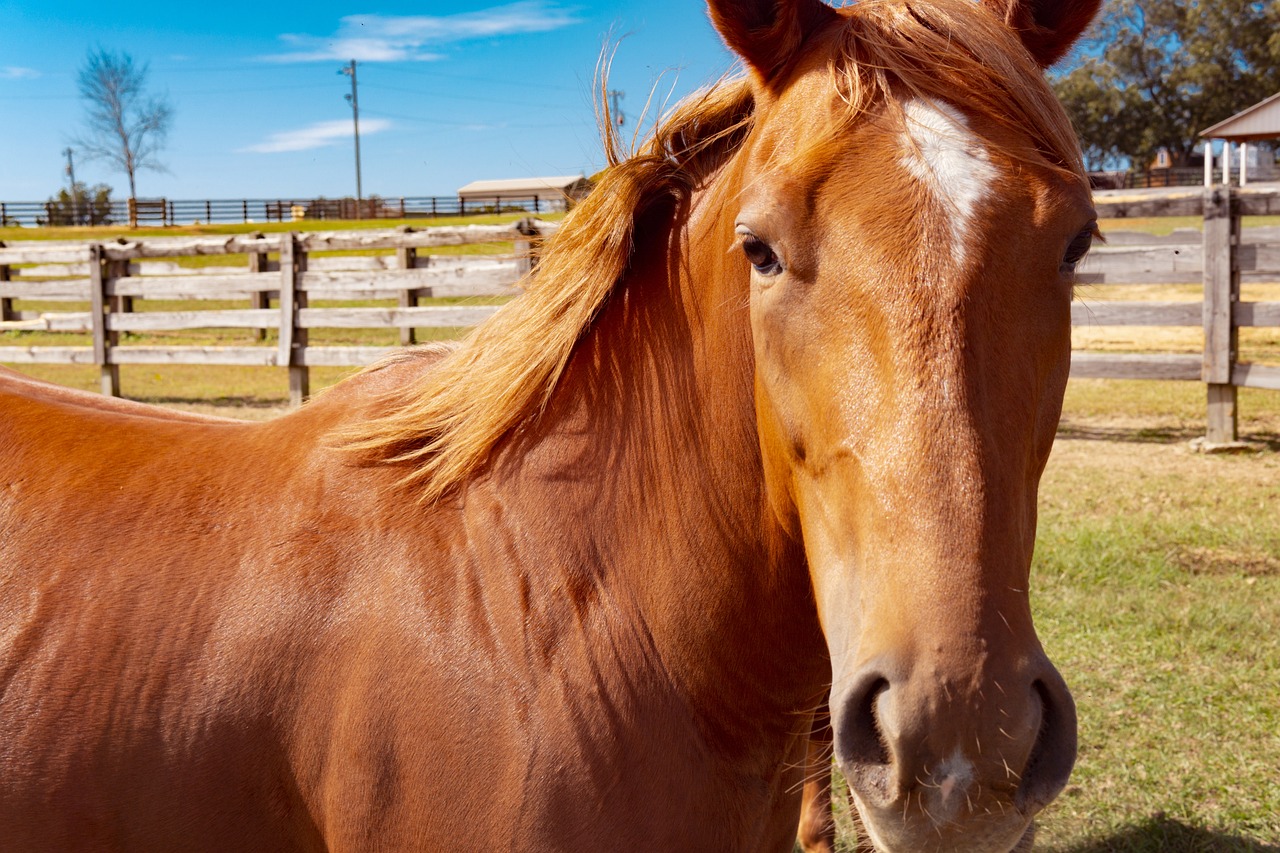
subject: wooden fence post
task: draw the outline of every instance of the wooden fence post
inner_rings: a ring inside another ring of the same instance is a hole
[[[516,259],[518,274],[522,279],[532,271],[533,265],[532,249],[530,240],[526,238],[514,241],[514,251]]]
[[[282,235],[280,257],[281,278],[280,295],[281,321],[279,333],[279,363],[288,366],[291,406],[300,406],[309,396],[309,371],[302,358],[307,341],[306,330],[299,325],[299,309],[306,307],[306,293],[299,288],[301,272],[305,271],[306,255],[299,244],[296,233],[290,232]]]
[[[417,255],[416,249],[412,247],[396,248],[397,267],[402,270],[411,270],[415,268]],[[416,285],[400,289],[398,296],[398,303],[400,307],[416,307],[419,303]],[[416,343],[416,329],[408,326],[400,327],[400,341],[402,345],[410,345]],[[404,229],[404,233],[408,233],[408,229]]]
[[[14,311],[12,305],[13,301],[11,297],[5,296],[0,296],[0,321],[7,321],[16,320],[17,316]],[[11,280],[11,269],[9,265],[0,265],[0,282],[7,282]],[[0,249],[5,246],[4,241],[0,241]]]
[[[107,318],[109,302],[107,291],[109,277],[102,244],[94,243],[89,245],[90,297],[94,363],[99,366],[102,394],[115,397],[120,396],[119,366],[110,362],[110,350],[118,335],[107,330]]]
[[[1204,357],[1202,377],[1208,388],[1208,407],[1206,440],[1210,445],[1237,442],[1237,388],[1232,384],[1232,374],[1238,354],[1238,332],[1234,320],[1234,308],[1240,294],[1237,244],[1240,227],[1240,218],[1235,198],[1229,187],[1216,187],[1205,190],[1203,250],[1204,270]]]
[[[130,259],[110,260],[106,261],[107,279],[115,280],[130,276]],[[112,295],[109,302],[110,311],[114,313],[132,313],[134,309],[134,297],[125,295]],[[112,333],[111,342],[114,346],[118,342],[118,333]]]
[[[514,241],[514,250],[517,260],[518,275],[523,278],[532,272],[537,265],[538,255],[541,241],[540,232],[530,219],[521,219],[513,226],[524,237]]]
[[[269,267],[269,258],[266,252],[249,252],[248,257],[248,268],[250,273],[258,273],[267,272]],[[251,309],[265,309],[270,307],[268,294],[264,291],[254,291],[251,295]],[[263,328],[253,330],[253,339],[259,341],[265,340],[267,330]],[[253,232],[250,237],[256,239],[262,239],[264,235],[260,232]]]

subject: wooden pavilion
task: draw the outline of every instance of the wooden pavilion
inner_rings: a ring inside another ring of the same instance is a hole
[[[1240,149],[1238,176],[1240,185],[1245,186],[1248,181],[1249,143],[1280,139],[1280,91],[1258,103],[1202,131],[1200,136],[1205,138],[1206,153],[1205,164],[1205,186],[1213,184],[1213,167],[1212,142],[1216,139],[1224,140],[1223,152],[1220,158],[1224,183],[1230,183],[1232,145],[1239,143]],[[1258,177],[1271,178],[1274,167]]]

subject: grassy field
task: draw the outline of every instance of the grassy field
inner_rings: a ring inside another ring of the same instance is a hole
[[[1040,525],[1033,577],[1033,603],[1041,639],[1075,693],[1080,717],[1080,759],[1067,792],[1041,817],[1037,849],[1059,853],[1200,853],[1204,851],[1280,851],[1280,393],[1245,389],[1240,394],[1240,428],[1252,449],[1225,455],[1195,453],[1188,442],[1204,432],[1205,390],[1199,383],[1072,380],[1057,443],[1042,484]],[[287,383],[283,371],[269,368],[127,367],[122,370],[124,391],[130,397],[186,409],[259,419],[286,411]],[[1198,352],[1199,330],[1077,330],[1077,346],[1118,351]],[[1242,345],[1247,358],[1280,363],[1280,330],[1244,330]],[[1128,288],[1120,295],[1082,289],[1080,299],[1197,298],[1197,288]],[[25,370],[75,387],[97,388],[97,368],[50,366]],[[846,806],[840,807],[841,848],[854,849]],[[312,387],[328,385],[349,371],[316,369]],[[1248,298],[1280,299],[1280,286],[1266,286]]]
[[[1105,235],[1107,231],[1132,231],[1163,235],[1167,235],[1178,229],[1192,229],[1201,230],[1203,226],[1203,218],[1199,216],[1179,216],[1175,217],[1150,217],[1116,218],[1099,220],[1099,226]],[[1280,216],[1250,216],[1242,217],[1242,228],[1254,227],[1275,226],[1280,225]]]
[[[1040,846],[1052,850],[1200,851],[1273,849],[1280,842],[1280,516],[1280,393],[1244,394],[1244,433],[1257,443],[1256,451],[1235,455],[1208,455],[1191,452],[1186,439],[1202,432],[1199,385],[1169,387],[1163,400],[1125,383],[1073,382],[1063,426],[1041,490],[1041,517],[1034,573],[1034,603],[1042,639],[1074,690],[1080,714],[1080,757],[1070,788],[1041,822]]]
[[[261,233],[265,234],[295,232],[361,229],[388,229],[406,225],[416,228],[473,224],[503,224],[515,221],[529,215],[524,213],[504,213],[478,216],[443,216],[435,218],[346,220],[303,220],[284,222],[274,222],[184,225],[130,229],[125,226],[11,227],[0,227],[0,240],[9,241],[40,240],[104,240],[120,238],[133,239],[153,237],[210,236]],[[562,218],[563,214],[541,213],[538,218],[552,220]]]

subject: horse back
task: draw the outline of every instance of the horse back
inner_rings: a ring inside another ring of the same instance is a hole
[[[303,790],[310,784],[289,754],[297,729],[298,691],[331,678],[325,662],[355,647],[340,615],[369,596],[368,562],[353,561],[361,516],[375,529],[390,524],[373,517],[379,485],[393,480],[386,472],[355,469],[329,438],[333,430],[377,407],[378,392],[429,367],[434,355],[401,359],[349,382],[295,413],[263,424],[187,415],[63,389],[0,370],[0,822],[15,849],[154,848],[159,841],[171,849],[318,849],[320,834]],[[324,722],[307,737],[323,742]],[[327,710],[308,709],[320,721]]]

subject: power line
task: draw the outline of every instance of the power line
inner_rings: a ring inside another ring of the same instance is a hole
[[[437,126],[463,129],[477,126],[477,122],[458,122],[408,115],[365,108],[364,113],[369,115]],[[595,124],[594,119],[566,119],[565,121],[550,123],[514,123],[504,122],[496,127],[503,129],[547,129],[563,127],[574,125]]]
[[[386,65],[380,65],[377,70],[426,76],[448,79],[487,83],[495,85],[510,86],[512,80],[482,77],[472,75],[454,74],[433,70],[412,68],[402,68]],[[519,86],[523,90],[550,90],[570,92],[581,95],[582,87],[573,87],[544,83],[530,83],[522,81]]]
[[[279,85],[271,84],[233,89],[205,90],[189,90],[177,89],[176,93],[180,95],[205,95],[228,94],[257,93],[289,90],[320,89],[329,90],[329,84],[307,84]]]
[[[512,100],[486,97],[467,94],[455,94],[402,87],[380,83],[366,81],[366,86],[381,90],[400,92],[447,99],[499,104],[507,106],[524,106],[542,109],[554,109],[565,108],[565,104],[532,103],[524,100]]]
[[[273,84],[231,89],[207,90],[186,90],[180,89],[174,90],[176,94],[184,96],[191,95],[207,95],[257,93],[278,91],[311,89],[316,90],[329,88],[328,84],[312,84],[275,85]],[[81,96],[73,94],[65,95],[0,95],[0,100],[78,100]]]

